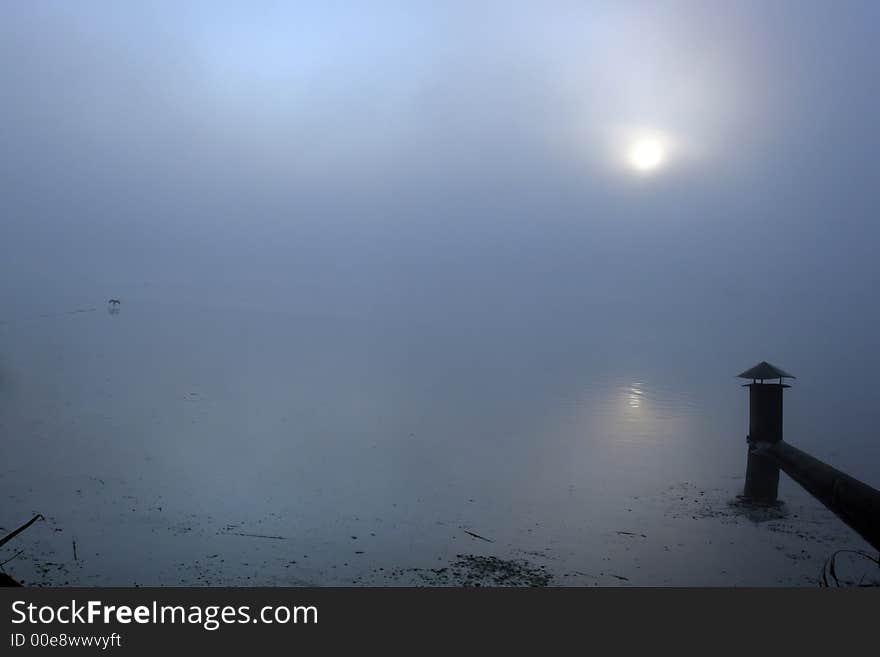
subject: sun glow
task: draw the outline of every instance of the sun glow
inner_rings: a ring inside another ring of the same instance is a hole
[[[631,167],[640,172],[646,173],[655,170],[663,165],[666,160],[666,150],[660,140],[652,138],[645,138],[636,141],[631,144],[628,151],[628,161]]]

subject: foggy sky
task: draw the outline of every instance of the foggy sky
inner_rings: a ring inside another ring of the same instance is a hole
[[[130,303],[201,303],[364,318],[398,314],[428,322],[454,314],[526,326],[542,323],[570,331],[599,322],[643,332],[687,333],[695,340],[724,343],[730,334],[781,350],[791,344],[834,352],[848,365],[877,365],[878,165],[880,94],[874,33],[880,8],[868,2],[549,2],[519,3],[47,2],[34,0],[0,5],[0,195],[0,299],[3,319],[13,319],[26,306],[68,308],[118,295]],[[677,143],[666,167],[648,177],[621,168],[622,134],[643,128],[661,131]]]

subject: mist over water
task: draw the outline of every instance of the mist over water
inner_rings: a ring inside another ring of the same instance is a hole
[[[869,129],[879,102],[869,7],[847,12],[828,5],[674,3],[664,8],[611,3],[400,8],[379,2],[370,11],[268,3],[151,3],[149,8],[36,2],[0,9],[0,143],[0,488],[4,531],[40,511],[48,520],[23,534],[17,572],[30,582],[85,584],[408,583],[394,568],[431,568],[471,553],[527,560],[546,567],[561,584],[810,584],[829,552],[862,542],[789,480],[781,488],[790,513],[782,523],[757,523],[729,511],[745,471],[748,396],[733,375],[765,358],[799,377],[786,393],[785,439],[871,485],[880,483],[879,407],[871,381],[878,368],[876,135]],[[629,137],[647,129],[669,137],[668,162],[647,176],[621,166]],[[109,313],[108,298],[121,298],[119,313]]]

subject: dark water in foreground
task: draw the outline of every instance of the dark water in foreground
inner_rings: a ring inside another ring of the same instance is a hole
[[[801,376],[786,397],[786,439],[876,486],[880,478],[880,449],[872,438],[878,412],[862,393],[826,381],[834,367],[813,351],[792,346],[782,357],[643,331],[608,331],[590,326],[551,333],[515,325],[472,322],[465,317],[372,320],[302,315],[276,308],[249,310],[128,303],[114,316],[102,305],[12,317],[0,326],[0,491],[4,534],[39,512],[47,517],[0,550],[7,571],[28,583],[86,585],[297,585],[495,583],[586,585],[710,585],[815,584],[825,558],[839,548],[865,548],[862,541],[788,479],[782,482],[783,513],[757,518],[730,504],[743,485],[748,398],[732,375],[766,357]]]

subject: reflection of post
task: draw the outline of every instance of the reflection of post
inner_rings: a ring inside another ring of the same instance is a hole
[[[762,453],[761,446],[768,446],[780,442],[783,437],[783,389],[790,387],[783,383],[783,378],[795,378],[782,370],[767,363],[763,362],[739,375],[743,378],[752,379],[752,383],[744,385],[750,389],[750,408],[749,433],[747,440],[749,444],[746,477],[743,496],[752,501],[764,503],[774,503],[778,495],[779,467],[774,459]],[[778,383],[765,383],[764,379],[779,379]]]

